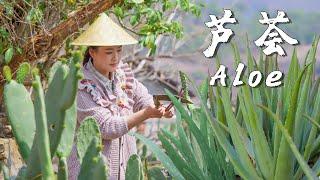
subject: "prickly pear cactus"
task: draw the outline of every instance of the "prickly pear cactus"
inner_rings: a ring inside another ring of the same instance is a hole
[[[60,142],[56,151],[56,155],[59,157],[68,157],[72,149],[72,145],[73,145],[75,131],[76,125],[76,119],[77,115],[76,106],[76,100],[73,105],[67,110],[66,109],[65,121],[64,130],[62,131],[62,135],[60,135],[64,138],[61,138]]]
[[[37,75],[35,75],[33,83],[34,92],[35,96],[34,107],[36,109],[35,113],[36,129],[36,138],[35,138],[37,147],[39,154],[38,153],[40,160],[40,164],[36,165],[41,167],[41,172],[43,180],[44,179],[53,179],[54,177],[54,173],[52,165],[51,157],[50,148],[49,136],[47,126],[47,121],[46,108],[44,98],[44,93],[41,84],[40,77]],[[28,168],[32,168],[32,166],[28,166]]]
[[[10,82],[12,78],[12,75],[10,67],[6,65],[6,66],[3,67],[3,74],[7,82]]]
[[[58,180],[67,180],[68,178],[68,173],[67,169],[68,169],[67,165],[67,161],[65,157],[61,157],[60,159],[59,157],[59,165],[58,169],[59,167],[58,176]]]
[[[100,132],[99,127],[96,122],[94,118],[90,117],[87,117],[81,124],[78,130],[77,137],[77,149],[79,160],[81,163],[83,159],[87,150],[89,147],[92,140],[93,139],[96,137],[98,138],[100,143],[101,143],[101,136]]]
[[[30,69],[30,64],[26,62],[25,62],[21,64],[20,65],[17,71],[16,76],[16,81],[21,84],[23,83],[26,77],[29,73],[31,68]]]
[[[128,161],[126,169],[125,179],[139,180],[143,180],[144,179],[143,170],[142,164],[139,156],[135,154],[131,155]]]
[[[36,127],[35,123],[35,119],[34,108],[33,103],[29,94],[25,87],[21,84],[20,84],[13,80],[6,83],[4,89],[4,100],[6,112],[10,124],[12,128],[13,133],[19,148],[20,153],[23,159],[26,161],[28,160],[31,149],[33,142]]]
[[[79,158],[82,163],[80,171],[78,178],[79,180],[94,179],[106,179],[107,177],[108,171],[104,157],[101,152],[102,148],[101,137],[98,125],[93,118],[89,117],[84,120],[79,128],[77,136],[77,149],[80,155]]]
[[[78,82],[82,77],[80,70],[80,66],[79,62],[81,57],[79,53],[75,53],[75,55],[71,59],[68,65],[61,63],[55,66],[51,73],[54,77],[49,78],[49,85],[48,90],[45,95],[45,101],[48,124],[48,129],[50,141],[50,147],[51,157],[58,155],[59,158],[66,157],[68,156],[71,150],[73,137],[73,131],[72,131],[75,127],[76,112],[75,111],[75,102],[77,91]],[[40,159],[38,155],[37,148],[32,148],[32,154],[34,154],[28,162],[28,166],[39,164]],[[40,170],[39,166],[35,166],[32,168],[28,168],[27,175],[28,178],[32,178],[38,176],[41,170]],[[65,136],[62,141],[61,140],[62,133]],[[59,146],[60,142],[63,144]]]
[[[61,65],[54,74],[53,79],[49,85],[48,91],[47,91],[45,99],[47,109],[48,121],[50,140],[51,153],[54,155],[60,142],[61,136],[65,128],[66,120],[66,111],[71,108],[75,101],[76,96],[77,92],[78,81],[83,77],[80,71],[80,65],[79,63],[81,55],[79,53],[75,53],[69,64],[70,68],[66,65]]]
[[[87,150],[82,162],[83,162],[81,166],[80,172],[78,178],[80,180],[95,179],[99,179],[104,180],[102,179],[107,179],[108,170],[106,165],[105,164],[104,158],[102,154],[101,153],[101,146],[99,138],[96,137],[95,136],[91,142],[90,146]]]
[[[31,96],[24,86],[11,79],[11,74],[7,81],[4,91],[4,96],[5,104],[9,121],[12,126],[14,135],[17,140],[22,157],[25,159],[27,166],[21,169],[16,177],[19,179],[55,179],[56,175],[53,173],[52,162],[52,157],[56,155],[59,159],[59,164],[58,179],[67,179],[67,163],[66,159],[70,154],[72,147],[74,138],[76,123],[76,96],[78,80],[82,78],[80,71],[79,56],[76,54],[68,64],[59,62],[54,65],[50,73],[52,77],[49,78],[49,88],[46,94],[43,90],[37,68],[32,70],[34,77],[33,87],[34,101],[32,101]],[[105,160],[101,152],[102,147],[100,131],[95,119],[89,117],[81,125],[78,132],[78,148],[82,162],[79,179],[106,179],[108,174]],[[23,82],[25,72],[28,71],[26,67],[22,67],[20,81]]]

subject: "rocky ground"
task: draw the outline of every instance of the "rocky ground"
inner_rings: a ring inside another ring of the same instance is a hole
[[[18,147],[14,139],[12,134],[11,127],[7,122],[3,113],[1,114],[0,115],[0,162],[4,163],[8,168],[9,169],[9,173],[11,176],[17,174],[19,168],[22,166],[23,162],[18,150]],[[1,172],[0,174],[0,179],[3,179]]]

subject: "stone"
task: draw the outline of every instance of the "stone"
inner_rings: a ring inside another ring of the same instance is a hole
[[[19,169],[23,166],[24,162],[18,150],[18,147],[14,139],[12,138],[0,138],[0,161],[4,162],[10,170],[10,176],[14,176],[18,174]],[[1,175],[0,178],[1,180]]]

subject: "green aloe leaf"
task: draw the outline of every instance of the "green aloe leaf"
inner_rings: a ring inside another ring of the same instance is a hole
[[[284,125],[282,125],[281,121],[277,115],[276,115],[272,112],[266,107],[261,105],[257,105],[261,108],[266,111],[269,115],[273,117],[273,119],[276,123],[276,124],[280,129],[284,137],[288,144],[294,155],[298,161],[300,165],[300,166],[303,170],[308,178],[309,179],[318,179],[316,175],[311,169],[308,165],[307,163],[302,156],[294,143],[293,139],[291,137],[290,133],[289,133]]]
[[[140,140],[145,144],[146,144],[149,149],[155,154],[157,158],[161,161],[165,168],[169,171],[170,175],[176,179],[180,180],[181,179],[185,179],[176,167],[170,158],[158,147],[155,143],[141,135],[136,133],[131,134],[133,135]]]
[[[228,140],[222,129],[220,127],[220,123],[219,125],[216,121],[212,121],[214,123],[212,126],[219,142],[226,152],[227,153],[237,172],[243,177],[250,179],[254,178],[255,179],[260,179],[258,175],[257,175],[254,170],[253,172],[248,172],[248,168],[243,165],[240,161],[239,157],[236,153],[236,152]],[[167,90],[166,91],[165,89],[166,93],[174,104],[177,109],[181,114],[181,117],[185,119],[191,129],[194,131],[193,134],[199,134],[198,138],[201,138],[201,133],[199,129],[196,126],[187,112],[182,106],[182,105],[174,96],[174,95]],[[197,89],[197,96],[200,97],[200,93]],[[205,150],[209,151],[209,149],[207,148],[200,148],[205,151]],[[210,154],[210,152],[208,153],[205,152],[204,154]],[[206,114],[208,118],[208,111]],[[202,105],[206,107],[203,102],[203,104]]]
[[[275,178],[284,179],[292,179],[293,177],[293,160],[292,153],[289,147],[289,145],[285,139],[285,137],[283,136],[280,143],[279,152],[277,160],[275,175]],[[290,103],[288,113],[286,117],[285,123],[285,127],[290,135],[291,136],[293,135],[294,129],[295,112],[296,112],[299,94],[300,87],[302,78],[304,74],[304,73],[310,64],[309,65],[305,67],[301,73],[300,72],[299,77],[296,81],[290,97]]]

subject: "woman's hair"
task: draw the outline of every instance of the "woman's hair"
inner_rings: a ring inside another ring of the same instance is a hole
[[[97,46],[89,46],[86,50],[84,55],[83,66],[89,61],[91,57],[89,51],[90,48],[95,49],[95,50],[99,47]]]

